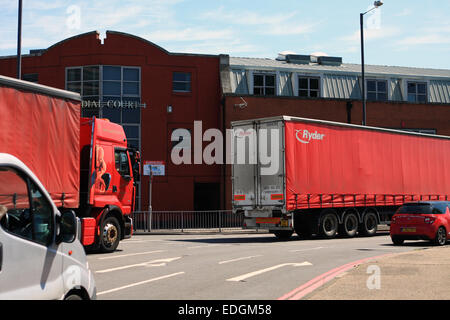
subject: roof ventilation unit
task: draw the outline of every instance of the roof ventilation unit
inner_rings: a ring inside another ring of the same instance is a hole
[[[287,63],[298,64],[308,64],[311,62],[311,58],[310,55],[301,55],[293,54],[289,54],[287,55],[286,56],[286,61]]]
[[[322,65],[331,66],[341,66],[342,64],[342,57],[336,57],[324,56],[321,56],[317,57],[317,62]]]

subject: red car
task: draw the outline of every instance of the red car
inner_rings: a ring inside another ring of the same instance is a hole
[[[423,202],[416,202],[406,203],[399,208],[391,220],[390,233],[391,238],[394,245],[401,245],[406,240],[430,240],[436,245],[442,246],[446,244],[447,239],[450,239],[450,202],[444,201],[427,201]]]

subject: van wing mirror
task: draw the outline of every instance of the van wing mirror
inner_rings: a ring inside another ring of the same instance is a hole
[[[77,233],[78,221],[74,211],[73,210],[69,210],[62,213],[59,223],[59,235],[57,235],[57,243],[59,244],[63,242],[66,243],[72,243],[76,239]]]

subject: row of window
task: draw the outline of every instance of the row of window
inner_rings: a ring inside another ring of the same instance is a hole
[[[254,73],[253,76],[253,95],[276,95],[276,74]],[[298,96],[303,97],[317,98],[320,97],[320,77],[312,77],[298,76]],[[367,100],[372,101],[388,101],[388,80],[366,80],[367,92],[366,90]],[[408,81],[407,88],[407,100],[410,102],[427,102],[427,82],[422,82]]]

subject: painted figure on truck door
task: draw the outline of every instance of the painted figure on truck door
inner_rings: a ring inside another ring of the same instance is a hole
[[[108,190],[111,179],[111,175],[105,171],[108,169],[105,161],[104,158],[104,150],[101,146],[97,145],[96,148],[96,170],[94,173],[95,180],[94,185],[93,183],[96,192],[100,192],[103,193],[107,191]]]

